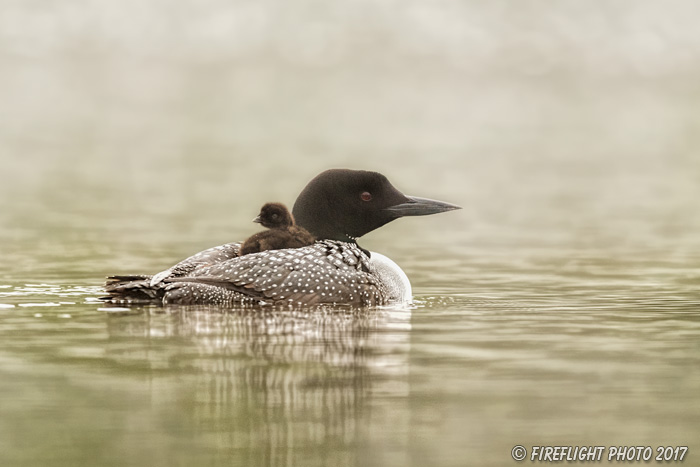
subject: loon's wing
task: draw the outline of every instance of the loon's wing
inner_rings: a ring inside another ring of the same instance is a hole
[[[208,249],[191,256],[171,267],[152,276],[146,275],[116,275],[108,277],[105,286],[105,291],[109,294],[103,300],[114,303],[157,303],[162,302],[167,284],[163,281],[167,278],[179,277],[193,272],[199,267],[204,267],[235,258],[239,256],[240,243],[230,243]]]
[[[255,303],[264,302],[300,304],[346,303],[360,305],[376,305],[384,303],[386,295],[383,285],[376,275],[367,255],[355,244],[325,240],[306,247],[278,250],[270,250],[242,256],[207,266],[198,267],[187,276],[166,278],[163,282],[168,283],[163,300],[164,304],[203,304],[226,305],[237,303]]]
[[[183,260],[171,267],[152,276],[150,283],[150,287],[155,287],[165,279],[184,276],[188,275],[200,267],[204,267],[220,263],[233,258],[239,257],[241,244],[240,242],[235,242],[222,245],[202,251]]]

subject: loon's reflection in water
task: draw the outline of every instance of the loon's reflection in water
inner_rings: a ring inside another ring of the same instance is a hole
[[[193,419],[190,424],[198,427],[200,436],[212,435],[213,448],[234,450],[238,458],[270,461],[277,465],[308,459],[308,448],[313,445],[324,447],[315,455],[333,456],[333,462],[350,465],[355,463],[358,453],[350,449],[362,442],[368,431],[361,427],[371,416],[371,400],[374,393],[399,398],[408,396],[408,370],[410,311],[405,309],[320,309],[285,311],[258,309],[221,310],[189,307],[154,309],[139,315],[112,316],[107,327],[111,341],[123,340],[126,346],[110,345],[111,358],[120,365],[147,366],[150,370],[170,372],[183,379],[182,397],[172,397]],[[128,345],[136,335],[149,340],[149,345]],[[178,386],[170,384],[166,386],[170,391]]]

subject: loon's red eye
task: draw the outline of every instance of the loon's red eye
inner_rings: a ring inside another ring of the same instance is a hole
[[[360,196],[360,198],[364,201],[369,201],[373,198],[372,197],[371,193],[367,192],[363,192]]]

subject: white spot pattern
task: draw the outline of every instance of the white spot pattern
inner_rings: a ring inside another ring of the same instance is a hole
[[[221,262],[207,263],[197,258],[198,265],[194,267],[183,265],[187,259],[170,269],[182,271],[189,269],[185,276],[170,276],[162,281],[167,284],[163,301],[167,304],[210,304],[223,305],[237,303],[275,302],[290,301],[306,304],[341,303],[363,305],[381,305],[387,301],[386,292],[367,256],[357,245],[339,241],[323,240],[309,246],[295,249],[269,250],[240,257],[226,258]],[[193,257],[202,256],[205,251]]]

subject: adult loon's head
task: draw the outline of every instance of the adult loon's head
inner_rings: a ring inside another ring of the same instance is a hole
[[[293,215],[298,225],[303,227],[317,238],[353,242],[357,238],[398,218],[406,216],[416,216],[433,214],[462,208],[449,203],[404,195],[391,184],[385,176],[377,172],[343,169],[332,169],[323,172],[310,181],[297,198],[293,208]]]
[[[294,225],[294,220],[291,213],[290,213],[285,205],[280,203],[267,203],[263,205],[259,214],[253,221],[262,225],[267,228],[274,229],[287,228]]]

